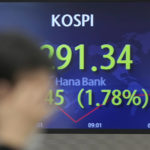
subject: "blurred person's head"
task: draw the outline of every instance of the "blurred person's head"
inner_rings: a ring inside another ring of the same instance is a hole
[[[9,90],[15,87],[20,83],[25,80],[31,84],[36,81],[37,82],[37,86],[34,90],[36,91],[36,88],[38,88],[38,86],[43,87],[43,91],[46,87],[50,86],[49,79],[50,71],[52,74],[51,66],[52,68],[52,63],[51,61],[43,51],[41,51],[39,45],[32,39],[23,35],[18,33],[14,33],[10,32],[11,33],[0,33],[0,99],[5,93],[9,95]]]
[[[36,73],[37,71],[41,72],[41,71],[48,75],[51,71],[52,63],[51,61],[43,51],[41,51],[39,45],[32,39],[28,37],[18,33],[9,32],[11,33],[0,33],[0,82],[3,81],[7,81],[10,85],[14,85],[17,84],[19,77],[22,77],[19,75],[24,75],[24,76],[28,74],[33,74],[34,76],[34,72],[35,72],[38,78],[39,77],[37,73]]]
[[[50,80],[50,76],[52,73],[52,63],[49,59],[47,55],[42,51],[40,49],[39,45],[31,39],[20,34],[12,33],[1,33],[0,36],[0,135],[5,135],[2,137],[8,137],[9,141],[11,141],[14,137],[15,132],[19,137],[15,139],[21,139],[21,136],[26,136],[22,134],[27,134],[27,130],[31,127],[35,125],[35,123],[41,120],[48,111],[45,102],[46,97],[47,99],[49,89],[52,88],[53,84]]]

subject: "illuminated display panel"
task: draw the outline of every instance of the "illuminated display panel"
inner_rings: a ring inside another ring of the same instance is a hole
[[[57,73],[57,77],[53,77],[56,85],[56,90],[50,89],[49,96],[47,101],[56,105],[57,109],[52,118],[38,124],[38,126],[49,132],[69,132],[73,133],[78,132],[100,133],[111,132],[121,132],[144,131],[148,132],[150,127],[150,110],[149,105],[150,85],[150,73],[149,69],[150,59],[150,2],[94,2],[88,3],[84,2],[80,3],[62,2],[53,3],[49,2],[42,2],[38,3],[34,2],[14,2],[12,3],[0,3],[0,30],[11,28],[16,28],[22,31],[26,31],[34,36],[42,39],[41,46],[41,50],[47,51],[48,57],[50,58],[54,57],[56,61],[54,68]]]

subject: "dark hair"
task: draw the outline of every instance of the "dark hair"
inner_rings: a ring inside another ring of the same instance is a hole
[[[15,74],[25,70],[30,70],[42,68],[46,68],[48,69],[52,68],[52,62],[48,57],[45,52],[40,50],[40,46],[34,41],[28,37],[18,33],[0,33],[0,79],[5,79],[13,83]]]

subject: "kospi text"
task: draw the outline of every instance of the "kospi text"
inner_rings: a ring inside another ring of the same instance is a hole
[[[94,14],[73,14],[75,15],[67,14],[52,14],[51,17],[51,27],[85,27],[87,26],[94,27]]]

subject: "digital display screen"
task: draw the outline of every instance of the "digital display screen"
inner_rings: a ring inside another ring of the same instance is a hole
[[[58,129],[78,129],[92,131],[90,130],[120,129],[150,129],[150,123],[150,56],[150,2],[105,2],[75,3],[67,2],[63,3],[41,2],[40,3],[28,2],[14,3],[0,3],[0,30],[7,28],[15,28],[22,31],[26,31],[35,36],[42,39],[41,46],[41,50],[47,51],[49,58],[55,58],[56,62],[54,68],[58,75],[53,79],[57,88],[56,90],[50,89],[47,101],[51,104],[55,104],[57,109],[51,119],[48,119],[44,122],[39,123],[40,128],[51,130]]]

